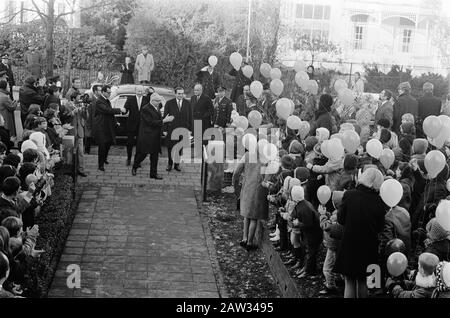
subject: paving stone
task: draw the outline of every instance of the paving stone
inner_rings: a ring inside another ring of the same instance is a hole
[[[49,296],[58,297],[135,297],[170,297],[179,298],[202,297],[219,297],[198,212],[193,190],[200,187],[200,165],[182,164],[183,173],[166,173],[167,158],[161,158],[158,170],[163,174],[165,180],[159,181],[148,179],[148,158],[143,164],[136,177],[132,176],[130,167],[124,167],[125,153],[124,147],[114,147],[109,157],[110,162],[105,173],[98,172],[94,146],[92,154],[85,156],[88,178],[80,178],[80,184],[84,187],[80,204],[62,256],[58,266]],[[65,272],[67,266],[74,263],[80,265],[81,269],[82,288],[73,290],[64,287],[69,274]]]

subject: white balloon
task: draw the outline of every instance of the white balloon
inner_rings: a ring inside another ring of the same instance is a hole
[[[282,74],[280,69],[278,68],[273,68],[270,73],[270,76],[272,80],[277,79],[281,79]]]
[[[301,123],[301,119],[297,116],[292,115],[288,117],[286,123],[288,128],[293,129],[291,130],[296,130],[300,129]]]
[[[264,170],[264,173],[268,175],[277,174],[280,168],[280,164],[278,161],[274,160],[268,163]]]
[[[366,147],[367,153],[372,157],[376,159],[379,159],[382,153],[383,147],[380,141],[376,139],[372,139],[367,142]]]
[[[402,199],[403,193],[403,188],[401,184],[397,180],[393,179],[389,179],[385,181],[384,181],[380,189],[380,195],[383,200],[386,204],[387,205],[392,208],[396,206],[400,201]]]
[[[248,133],[244,135],[242,139],[242,143],[245,148],[249,150],[256,151],[257,147],[257,137],[252,134],[248,134]]]
[[[300,201],[304,200],[304,190],[302,186],[294,186],[291,191],[291,194],[292,200],[297,202]]]
[[[267,162],[275,160],[278,156],[278,149],[275,144],[270,143],[266,143],[268,144],[263,145],[263,147],[259,149],[259,152],[262,158],[261,158],[263,162]]]
[[[211,67],[215,67],[217,65],[218,61],[217,57],[215,56],[210,56],[208,60],[209,64]]]
[[[436,210],[436,221],[444,230],[449,231],[450,231],[450,201],[448,200],[441,200]]]

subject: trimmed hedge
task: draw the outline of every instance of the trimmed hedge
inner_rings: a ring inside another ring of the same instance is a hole
[[[53,193],[48,199],[42,208],[40,214],[36,219],[36,223],[39,227],[39,235],[36,248],[46,250],[39,258],[35,259],[30,258],[25,276],[24,297],[39,298],[47,296],[57,265],[64,248],[66,239],[69,233],[75,214],[76,202],[73,198],[74,185],[72,177],[65,174],[60,170],[55,173],[55,183],[52,189]]]

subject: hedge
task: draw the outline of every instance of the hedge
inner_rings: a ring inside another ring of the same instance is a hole
[[[53,193],[48,199],[42,208],[40,214],[36,219],[36,223],[39,227],[39,237],[37,243],[36,249],[42,249],[46,251],[37,259],[30,259],[25,276],[24,297],[40,298],[47,296],[53,277],[61,255],[65,246],[65,242],[71,228],[75,214],[77,200],[73,199],[74,184],[71,176],[64,174],[64,170],[58,170],[55,174],[55,183],[52,189]]]

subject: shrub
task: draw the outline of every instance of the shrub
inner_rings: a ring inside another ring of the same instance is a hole
[[[52,195],[48,198],[35,222],[39,225],[39,237],[37,241],[36,249],[42,249],[46,251],[37,259],[29,259],[29,263],[27,269],[24,289],[26,294],[24,296],[33,298],[46,297],[62,252],[73,221],[75,208],[74,209],[73,198],[74,185],[71,177],[58,171],[55,176],[55,182]]]

